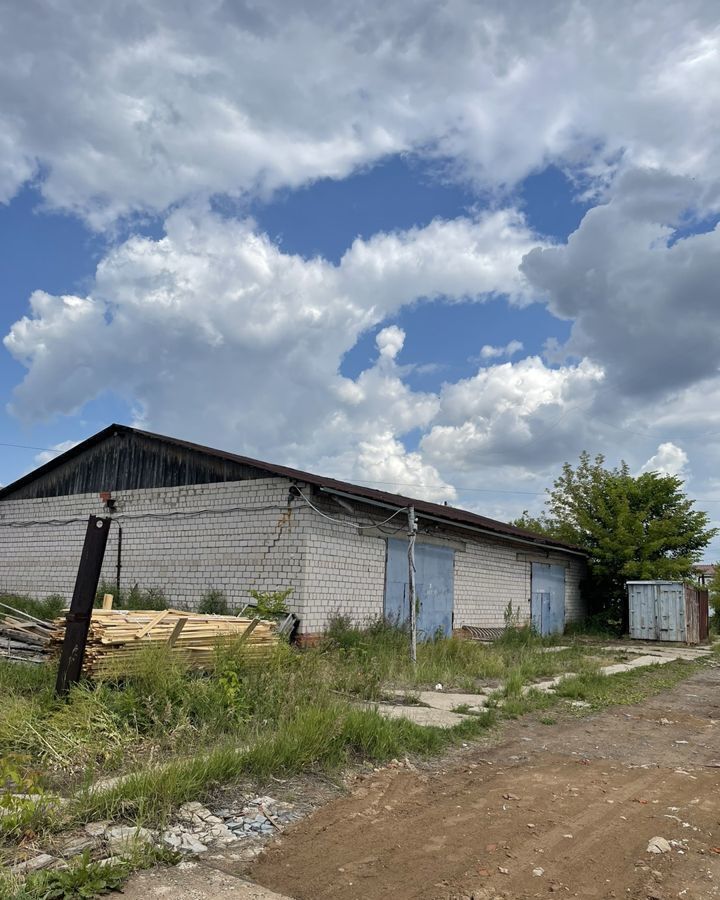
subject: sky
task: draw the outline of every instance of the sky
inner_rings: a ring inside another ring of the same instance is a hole
[[[638,472],[656,470],[682,476],[689,495],[720,524],[720,10],[709,0],[638,2],[419,0],[384,3],[218,0],[199,5],[158,0],[57,4],[48,0],[0,1],[0,395],[0,482],[7,483],[114,421],[344,479],[461,506],[504,520],[539,508],[560,467],[586,450]],[[720,558],[720,537],[707,550],[708,561]]]

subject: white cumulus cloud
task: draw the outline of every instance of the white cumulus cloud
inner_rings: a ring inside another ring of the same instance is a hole
[[[131,0],[121,6],[102,0],[90,5],[37,2],[4,4],[0,48],[3,101],[0,117],[0,200],[10,199],[29,179],[36,179],[49,206],[77,212],[99,229],[128,213],[158,213],[189,199],[223,193],[239,198],[302,185],[320,177],[340,178],[391,153],[412,152],[443,161],[447,172],[492,189],[513,184],[551,161],[583,169],[601,184],[624,161],[715,179],[720,161],[720,140],[715,123],[720,91],[720,39],[716,4],[707,0],[665,0],[659,14],[656,2],[548,0],[541,4],[518,0],[429,2],[334,1],[179,4],[164,0]]]
[[[91,292],[85,296],[54,296],[37,290],[31,297],[31,313],[14,324],[4,342],[8,350],[29,369],[12,402],[12,411],[30,421],[76,412],[101,393],[111,391],[139,410],[137,422],[165,432],[241,450],[248,454],[366,479],[372,463],[386,480],[419,478],[436,497],[452,497],[452,489],[414,453],[405,452],[399,438],[415,429],[426,429],[440,410],[438,395],[411,390],[395,361],[406,336],[398,326],[388,325],[377,334],[378,362],[353,380],[338,374],[342,357],[365,331],[421,296],[449,295],[449,299],[482,299],[502,291],[521,298],[525,286],[518,263],[534,242],[521,218],[511,211],[488,212],[473,220],[465,219],[356,241],[337,266],[319,258],[307,260],[284,253],[249,222],[224,219],[201,208],[174,212],[167,220],[165,236],[157,240],[133,237],[111,252],[99,265]],[[425,253],[425,247],[436,240],[442,252]],[[355,451],[353,466],[348,466],[347,449]]]
[[[641,469],[641,472],[649,472],[653,471],[668,475],[681,476],[685,475],[688,462],[688,454],[680,447],[670,442],[666,442],[659,445],[655,454],[647,460]]]
[[[512,357],[524,349],[522,342],[514,339],[503,346],[485,345],[481,348],[480,355],[481,359],[486,360],[494,359],[504,357]]]

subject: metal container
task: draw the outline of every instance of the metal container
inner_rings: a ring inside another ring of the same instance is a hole
[[[691,586],[679,581],[656,581],[627,581],[629,608],[630,636],[635,639],[681,642],[696,644],[706,641],[708,637],[708,591]]]

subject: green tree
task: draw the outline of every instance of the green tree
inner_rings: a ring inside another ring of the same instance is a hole
[[[694,502],[683,493],[683,481],[679,477],[653,472],[632,476],[626,463],[612,469],[605,468],[602,454],[592,458],[584,451],[576,468],[566,463],[548,496],[546,512],[536,519],[525,514],[514,524],[536,530],[585,550],[589,557],[588,576],[583,587],[592,613],[602,613],[609,623],[626,626],[627,622],[626,581],[638,579],[683,579],[692,577],[692,567],[717,531],[710,527],[707,513],[693,509]]]
[[[707,586],[709,594],[709,602],[714,614],[714,627],[716,631],[720,628],[720,562],[715,564],[715,574]]]

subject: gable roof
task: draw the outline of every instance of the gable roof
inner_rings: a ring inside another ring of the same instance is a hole
[[[7,499],[20,488],[31,483],[116,435],[134,435],[180,449],[193,452],[224,461],[247,466],[278,476],[310,484],[328,493],[335,493],[395,509],[413,506],[418,514],[444,523],[486,532],[503,539],[514,539],[523,543],[536,545],[540,548],[558,549],[585,556],[584,552],[575,546],[462,509],[350,483],[281,465],[266,462],[179,439],[114,423],[0,490],[0,501]]]

